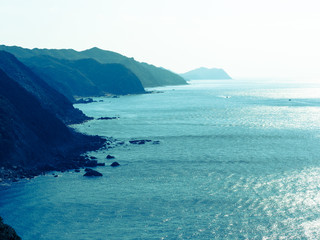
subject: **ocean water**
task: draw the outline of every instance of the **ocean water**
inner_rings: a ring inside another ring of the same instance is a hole
[[[14,184],[0,190],[0,214],[25,240],[38,239],[204,239],[320,239],[320,84],[304,84],[296,82],[260,82],[231,80],[227,81],[191,81],[190,85],[159,88],[160,93],[126,96],[118,98],[95,98],[98,102],[76,106],[92,117],[120,117],[113,120],[94,120],[74,127],[82,132],[115,138],[126,143],[117,147],[89,153],[108,165],[96,168],[105,176],[98,178],[84,178],[83,173],[65,172],[55,178],[50,174]],[[121,166],[116,168],[107,166],[113,162],[104,158],[109,154],[114,155]],[[129,144],[133,139],[149,139],[160,144],[147,143],[142,145]]]

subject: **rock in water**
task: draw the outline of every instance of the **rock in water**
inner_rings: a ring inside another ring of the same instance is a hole
[[[90,176],[103,176],[100,172],[90,169],[86,169],[86,173],[82,176],[92,177]]]
[[[150,142],[153,140],[133,140],[129,141],[129,143],[134,144],[145,144],[146,142]]]
[[[106,158],[107,159],[114,159],[115,157],[111,155],[107,155]]]
[[[115,167],[117,167],[121,165],[117,162],[113,162],[110,166]]]
[[[97,101],[95,101],[91,98],[82,98],[80,99],[79,99],[74,103],[79,104],[85,104],[95,102]]]
[[[108,120],[119,119],[119,117],[99,117],[101,118],[97,118],[97,120]]]

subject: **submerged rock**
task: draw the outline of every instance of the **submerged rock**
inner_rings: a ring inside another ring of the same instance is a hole
[[[107,159],[114,159],[115,157],[111,155],[107,155],[106,158]]]
[[[110,166],[115,167],[117,167],[121,165],[117,162],[113,162]]]

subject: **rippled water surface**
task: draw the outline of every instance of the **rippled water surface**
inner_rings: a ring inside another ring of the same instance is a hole
[[[320,239],[320,84],[278,83],[257,83],[240,81],[193,81],[189,86],[169,87],[161,88],[161,93],[127,96],[116,98],[95,98],[99,102],[76,106],[91,117],[120,117],[114,120],[94,120],[75,127],[80,131],[105,136],[111,136],[126,144],[107,150],[90,153],[108,165],[113,161],[105,159],[106,154],[114,155],[121,166],[117,168],[97,167],[104,177],[90,179],[83,177],[83,173],[59,173],[58,179],[49,174],[27,182],[16,183],[0,192],[0,215],[25,239],[282,239]],[[128,142],[134,139],[150,139],[161,144],[147,143],[143,145],[133,145]]]

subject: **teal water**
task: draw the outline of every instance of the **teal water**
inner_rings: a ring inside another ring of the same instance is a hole
[[[74,127],[82,132],[112,137],[125,142],[123,146],[89,153],[108,165],[113,161],[105,159],[106,154],[114,155],[121,166],[117,168],[105,167],[96,168],[105,176],[91,179],[84,178],[82,173],[64,172],[57,179],[50,175],[38,177],[30,181],[17,183],[1,190],[0,205],[0,215],[25,239],[305,239],[320,239],[320,84],[279,83],[273,82],[264,83],[244,81],[193,81],[187,86],[157,88],[163,93],[126,96],[118,98],[95,98],[104,101],[83,105],[75,105],[88,115],[95,117],[121,117],[115,120],[94,120]],[[134,139],[148,139],[161,142],[157,144],[132,145],[128,141]]]

